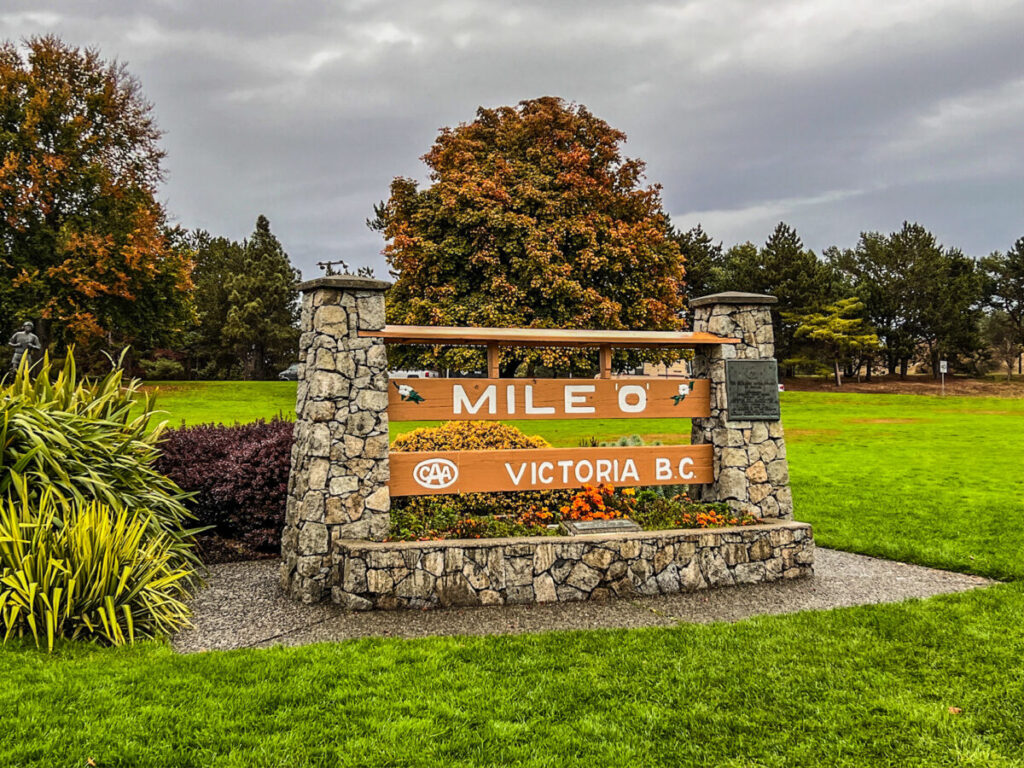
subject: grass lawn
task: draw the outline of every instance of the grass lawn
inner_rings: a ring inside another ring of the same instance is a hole
[[[1024,399],[785,392],[782,397],[796,518],[814,524],[817,541],[826,546],[1004,579],[1024,577],[1024,445]],[[168,411],[171,424],[245,421],[293,411],[294,382],[218,383],[162,386],[157,404]],[[529,434],[541,434],[555,446],[576,446],[583,435],[605,441],[631,433],[667,443],[689,442],[689,419],[609,420],[511,421]],[[392,423],[393,436],[432,422]]]
[[[821,544],[995,576],[1018,583],[932,600],[666,629],[557,633],[515,637],[356,641],[303,648],[177,656],[160,643],[123,651],[68,647],[53,658],[24,647],[0,651],[0,757],[3,765],[82,765],[92,757],[98,766],[543,765],[707,765],[1024,766],[1024,507],[1021,476],[1024,401],[787,392],[783,404],[797,517],[813,523]],[[166,392],[160,400],[174,422],[237,421],[289,410],[293,384],[197,386]],[[559,445],[575,445],[581,432],[607,439],[623,433],[670,436],[678,432],[672,421],[627,422],[528,422],[523,426]]]
[[[184,423],[192,425],[204,423],[232,424],[250,422],[260,418],[268,420],[280,415],[293,420],[295,412],[296,383],[284,381],[260,382],[241,382],[218,381],[214,382],[147,382],[147,389],[156,392],[157,407],[167,412],[162,418],[168,421],[170,426],[179,426]]]
[[[6,766],[83,766],[89,757],[99,766],[349,766],[381,765],[682,766],[1024,766],[1024,623],[1024,590],[1014,585],[922,602],[755,619],[740,623],[644,630],[575,632],[513,637],[355,641],[302,648],[212,653],[182,657],[154,644],[124,651],[76,649],[53,659],[33,650],[0,652],[0,679],[4,680],[0,750]]]

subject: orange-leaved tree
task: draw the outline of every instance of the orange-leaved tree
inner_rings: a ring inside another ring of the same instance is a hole
[[[9,42],[0,45],[0,320],[7,329],[24,319],[38,320],[43,341],[76,342],[83,346],[132,343],[145,347],[168,343],[189,319],[190,259],[188,251],[173,244],[167,233],[165,213],[155,194],[162,177],[160,134],[137,82],[121,64],[103,61],[96,50],[75,48],[52,36],[29,39],[22,47]]]
[[[382,232],[387,242],[383,251],[396,279],[388,297],[388,320],[402,324],[556,328],[673,330],[683,327],[679,316],[684,300],[683,261],[662,206],[659,185],[644,185],[644,162],[622,156],[626,135],[580,106],[549,96],[498,109],[479,109],[475,121],[443,130],[423,160],[429,168],[430,184],[421,189],[412,178],[394,178],[388,200],[378,205],[369,226]],[[522,365],[530,372],[538,365],[579,372],[591,370],[594,356],[570,350],[504,350],[501,368],[506,375]],[[481,351],[440,349],[399,352],[399,364],[480,368],[483,360]],[[616,365],[634,364],[640,356],[623,354]]]

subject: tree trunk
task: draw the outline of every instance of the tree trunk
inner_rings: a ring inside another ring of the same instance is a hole
[[[842,386],[840,366],[838,358],[834,358],[834,371],[835,381],[837,388]]]
[[[901,380],[906,380],[908,368],[909,359],[905,357],[900,359],[899,364],[899,375]]]
[[[49,349],[52,341],[51,334],[51,321],[47,318],[39,317],[37,335],[39,337],[41,349],[39,353],[40,355]]]

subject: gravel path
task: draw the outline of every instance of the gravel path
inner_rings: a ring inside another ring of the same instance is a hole
[[[820,548],[815,550],[815,574],[813,578],[654,597],[594,602],[390,612],[347,612],[333,605],[304,605],[290,601],[277,589],[278,560],[266,560],[212,566],[208,586],[194,599],[194,627],[177,635],[172,644],[180,652],[306,644],[368,636],[415,637],[468,634],[508,634],[554,630],[667,626],[683,622],[737,621],[753,616],[898,601],[972,589],[993,583],[988,579]]]

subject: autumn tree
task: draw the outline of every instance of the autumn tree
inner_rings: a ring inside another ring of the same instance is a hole
[[[422,188],[412,178],[394,178],[388,200],[375,207],[375,217],[369,224],[386,238],[384,253],[396,279],[388,297],[388,320],[395,323],[429,325],[612,329],[679,329],[684,298],[683,262],[662,206],[659,185],[644,185],[644,163],[621,154],[626,136],[580,106],[550,96],[495,109],[478,109],[475,121],[444,129],[423,159],[429,169],[429,184]],[[585,353],[556,350],[505,350],[501,366],[506,375],[523,364],[586,371],[593,363]],[[408,351],[400,363],[480,369],[484,362],[480,351]],[[615,358],[617,366],[637,362],[624,356]]]
[[[77,342],[84,347],[130,343],[147,346],[171,342],[189,319],[190,258],[187,250],[176,248],[168,239],[164,211],[155,194],[162,177],[160,135],[138,83],[120,63],[103,61],[96,50],[75,48],[51,36],[30,39],[22,48],[10,42],[0,46],[0,322],[8,328],[22,319],[35,319],[44,342]]]
[[[233,274],[225,274],[224,281],[228,305],[223,328],[223,339],[242,364],[244,375],[250,378],[263,379],[273,372],[274,366],[283,367],[292,362],[297,354],[298,336],[298,286],[300,274],[292,265],[280,242],[271,232],[268,218],[259,215],[254,233],[243,244],[240,264]]]

